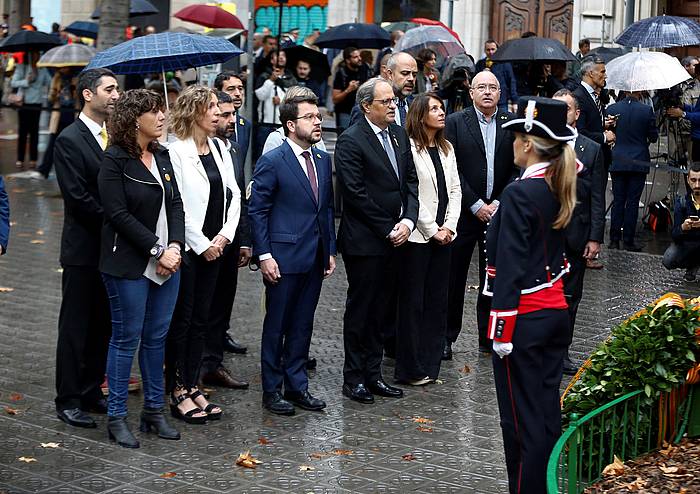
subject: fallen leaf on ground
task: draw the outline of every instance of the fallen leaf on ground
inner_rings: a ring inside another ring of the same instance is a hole
[[[21,233],[17,233],[17,237],[25,238],[27,237],[31,237],[32,235],[31,233],[23,232],[19,232]]]
[[[46,242],[43,240],[38,239],[34,239],[30,241],[30,244],[43,244]]]
[[[627,489],[630,491],[638,491],[646,487],[647,483],[646,481],[639,477],[637,477],[637,479],[627,484],[623,484],[623,485],[619,487]]]
[[[256,469],[257,465],[262,463],[261,461],[256,459],[251,455],[249,451],[244,452],[246,453],[241,453],[238,457],[235,464],[246,468]]]
[[[614,461],[603,469],[602,476],[618,476],[624,474],[624,463],[616,456],[614,456]]]
[[[430,427],[420,426],[416,428],[418,429],[417,430],[421,432],[433,432],[433,429]]]
[[[258,443],[261,445],[266,445],[270,444],[270,442],[267,438],[263,437],[261,437],[258,439]]]
[[[23,456],[18,458],[19,461],[28,463],[37,462],[37,461],[35,458],[31,457],[25,457]]]
[[[465,364],[459,371],[460,372],[466,374],[471,372],[471,370],[469,366]]]
[[[308,471],[312,471],[316,469],[312,466],[306,465],[302,465],[299,467],[299,471],[303,471],[301,472]]]
[[[435,384],[440,385],[444,384],[444,381],[440,379],[436,379],[434,382]]]
[[[8,293],[14,291],[14,288],[6,287],[0,287],[0,293]]]
[[[430,424],[434,423],[434,420],[426,418],[421,417],[417,417],[412,419],[413,422],[421,424]]]
[[[671,474],[682,473],[678,471],[680,470],[678,466],[674,466],[668,467],[664,465],[660,465],[659,467],[661,471],[665,474]]]
[[[178,474],[175,472],[166,472],[160,475],[161,478],[169,479],[174,477]]]
[[[308,455],[310,459],[315,460],[319,460],[328,456],[330,456],[326,453],[315,452]]]
[[[19,188],[18,188],[11,189],[11,192],[14,193],[23,193],[27,190],[25,189]]]
[[[38,191],[33,194],[36,196],[43,196],[45,193],[42,191]]]
[[[43,448],[58,448],[60,445],[60,443],[53,442],[50,442],[46,443],[40,443],[40,446]]]
[[[352,455],[353,453],[353,451],[352,450],[340,449],[334,449],[332,452],[332,454],[337,456]]]
[[[13,227],[17,225],[17,222],[14,221],[10,221],[9,224],[12,228]]]
[[[416,457],[411,453],[406,454],[402,455],[402,460],[408,461],[412,461],[416,460]]]
[[[41,230],[41,229],[34,232],[38,235],[43,236],[44,234],[44,230]]]
[[[23,399],[23,395],[19,393],[11,393],[9,397],[10,400],[14,402],[19,401]]]
[[[9,415],[15,415],[19,414],[20,410],[5,406],[4,409],[5,412]]]

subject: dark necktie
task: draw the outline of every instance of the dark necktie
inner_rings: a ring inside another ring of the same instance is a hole
[[[300,154],[304,157],[306,163],[307,175],[310,182],[311,188],[313,192],[315,201],[318,203],[318,188],[316,176],[312,160],[309,151],[305,151]]]
[[[405,99],[397,98],[397,104],[399,113],[400,121],[400,126],[405,127],[406,122],[407,108],[406,101]]]
[[[397,178],[400,178],[395,152],[391,146],[389,140],[389,133],[386,129],[380,132],[382,137],[383,145],[384,149],[387,154]]]
[[[601,122],[604,122],[604,117],[602,103],[599,94],[595,92],[591,93],[593,94],[594,100],[598,110],[601,120]]]

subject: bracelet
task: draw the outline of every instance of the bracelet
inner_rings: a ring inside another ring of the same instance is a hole
[[[173,249],[179,251],[177,252],[181,252],[181,246],[180,248],[179,244],[172,244],[168,246],[166,250],[169,249]]]

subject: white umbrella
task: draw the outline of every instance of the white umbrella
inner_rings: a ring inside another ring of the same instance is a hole
[[[689,74],[677,59],[664,52],[632,52],[614,59],[606,65],[607,78],[606,87],[610,89],[629,91],[642,91],[669,88],[690,78]]]

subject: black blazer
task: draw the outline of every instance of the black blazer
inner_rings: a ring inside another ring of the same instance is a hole
[[[185,239],[184,211],[168,152],[163,148],[159,148],[154,154],[165,192],[165,204],[168,226],[168,240],[158,239],[155,233],[163,198],[163,190],[158,182],[140,160],[130,157],[120,146],[110,146],[107,151],[98,177],[99,190],[103,201],[105,217],[102,233],[102,243],[99,268],[101,272],[114,276],[131,279],[139,279],[143,274],[149,261],[151,248],[157,243],[166,246],[172,242],[178,242],[184,250]]]
[[[580,82],[573,92],[579,103],[580,114],[576,124],[578,132],[601,145],[605,144],[603,135],[604,129],[600,113],[592,98],[585,87]]]
[[[588,240],[602,243],[604,239],[605,217],[605,190],[607,183],[607,175],[605,171],[602,147],[597,143],[579,133],[575,143],[576,158],[583,164],[584,168],[578,173],[576,185],[577,204],[570,222],[566,229],[566,243],[567,251],[578,255],[582,254]]]
[[[484,224],[471,212],[470,207],[480,199],[488,203],[499,198],[501,193],[508,183],[518,176],[519,171],[514,164],[513,147],[514,136],[512,132],[502,128],[503,124],[513,118],[513,114],[500,112],[496,114],[496,136],[494,166],[494,182],[490,201],[486,196],[487,179],[486,152],[475,108],[471,106],[463,111],[451,114],[447,117],[445,129],[445,136],[452,144],[455,150],[456,158],[462,189],[462,203],[460,219],[457,228],[458,232],[472,231],[476,229],[483,229]]]
[[[418,217],[418,182],[409,140],[405,130],[398,125],[390,124],[389,131],[397,160],[400,178],[397,178],[385,150],[365,118],[361,118],[342,133],[338,139],[335,149],[335,166],[339,190],[343,200],[343,210],[338,235],[339,252],[351,255],[384,255],[393,247],[387,237],[397,222],[404,218],[409,219],[415,224]]]
[[[54,160],[57,179],[64,201],[64,223],[61,244],[60,261],[63,266],[88,266],[97,267],[99,259],[100,245],[100,235],[103,219],[103,211],[97,185],[97,177],[104,153],[86,125],[78,118],[60,133],[55,142],[54,153]]]

